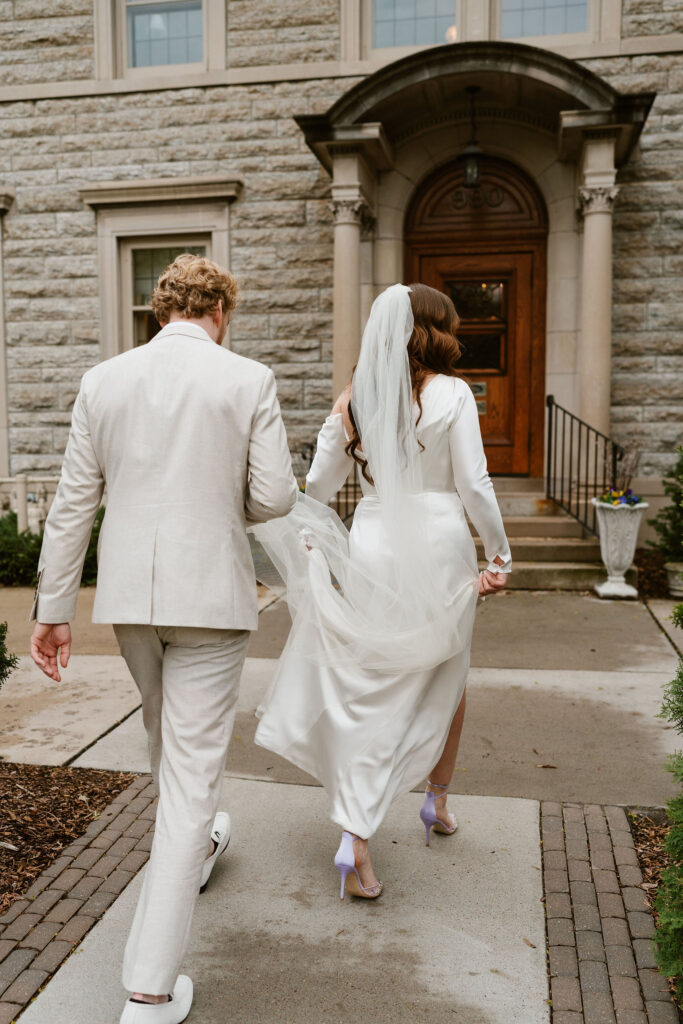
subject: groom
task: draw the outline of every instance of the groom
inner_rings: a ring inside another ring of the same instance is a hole
[[[124,959],[123,984],[132,994],[123,1011],[120,1024],[180,1024],[192,1003],[192,982],[178,972],[187,944],[196,897],[229,840],[229,817],[216,811],[249,631],[257,626],[256,587],[245,525],[288,514],[298,495],[271,370],[220,347],[238,297],[234,277],[208,259],[184,253],[163,272],[152,295],[152,309],[163,329],[149,343],[96,366],[84,375],[76,402],[58,490],[47,520],[38,573],[31,652],[37,665],[57,683],[70,658],[72,622],[85,553],[106,484],[106,514],[100,534],[98,584],[92,621],[113,623],[121,651],[140,691],[152,771],[159,798],[153,846]]]

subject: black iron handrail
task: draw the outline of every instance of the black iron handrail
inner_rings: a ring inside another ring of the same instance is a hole
[[[362,495],[358,465],[355,464],[352,471],[334,500],[332,506],[345,524],[349,527],[357,506],[361,499]]]
[[[547,413],[546,496],[575,519],[591,534],[598,535],[596,510],[590,499],[603,493],[609,486],[616,486],[620,465],[625,456],[625,449],[613,440],[555,402],[553,394],[546,397]],[[362,495],[358,465],[354,465],[353,469],[331,505],[348,526]],[[301,454],[305,463],[309,466],[316,447],[311,444]]]
[[[613,440],[555,402],[553,394],[546,397],[547,413],[546,496],[579,522],[591,534],[598,536],[596,509],[591,500],[616,484],[619,464],[625,455],[624,449]]]

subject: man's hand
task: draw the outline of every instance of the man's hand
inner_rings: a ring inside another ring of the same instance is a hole
[[[489,570],[486,570],[480,573],[479,580],[479,596],[483,596],[491,594],[504,589],[508,578],[509,573],[495,573]]]
[[[482,597],[504,589],[506,584],[509,573],[496,573],[488,569],[480,573],[479,594]],[[498,554],[494,559],[494,563],[501,566],[505,564]]]
[[[63,669],[67,667],[71,651],[71,632],[69,623],[53,624],[47,624],[36,622],[31,639],[31,655],[34,661],[43,672],[54,681],[61,682],[61,678],[58,667],[57,654],[61,653],[59,661]]]

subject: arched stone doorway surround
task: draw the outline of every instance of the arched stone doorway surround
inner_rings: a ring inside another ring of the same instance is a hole
[[[345,385],[358,353],[362,325],[374,296],[387,285],[404,279],[404,226],[406,211],[421,182],[460,153],[470,138],[467,85],[479,85],[477,141],[486,154],[516,164],[536,182],[548,212],[546,355],[546,388],[596,428],[609,432],[611,347],[612,210],[617,191],[616,172],[630,157],[655,96],[650,93],[622,95],[596,75],[563,56],[520,44],[485,42],[436,47],[397,61],[356,84],[325,114],[296,118],[311,149],[331,174],[334,218],[334,391]]]

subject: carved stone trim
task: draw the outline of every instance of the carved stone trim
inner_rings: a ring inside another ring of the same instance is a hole
[[[349,155],[362,154],[363,150],[362,144],[356,140],[344,142],[333,141],[329,144],[328,148],[331,155]]]
[[[578,206],[580,211],[584,216],[591,213],[598,212],[606,212],[611,213],[613,209],[614,203],[619,192],[619,186],[581,186],[577,192]]]
[[[495,127],[501,121],[528,126],[555,136],[557,132],[557,122],[556,117],[545,116],[535,111],[493,105],[477,107],[477,120],[479,124]],[[392,134],[393,145],[396,146],[418,134],[426,128],[440,127],[451,124],[469,126],[470,120],[470,112],[461,107],[442,108],[431,116],[422,116],[405,123],[400,131]]]
[[[199,200],[218,199],[230,202],[238,197],[242,188],[242,180],[224,176],[208,177],[189,177],[146,179],[135,179],[128,181],[103,181],[85,187],[79,190],[79,196],[87,205],[93,208],[181,200]]]
[[[374,232],[376,223],[376,219],[372,214],[368,206],[365,204],[361,212],[361,240],[366,241],[371,240],[374,236]]]
[[[367,204],[361,199],[352,199],[345,198],[341,199],[331,199],[331,206],[335,225],[338,224],[356,224],[362,227],[364,218],[369,214]]]

